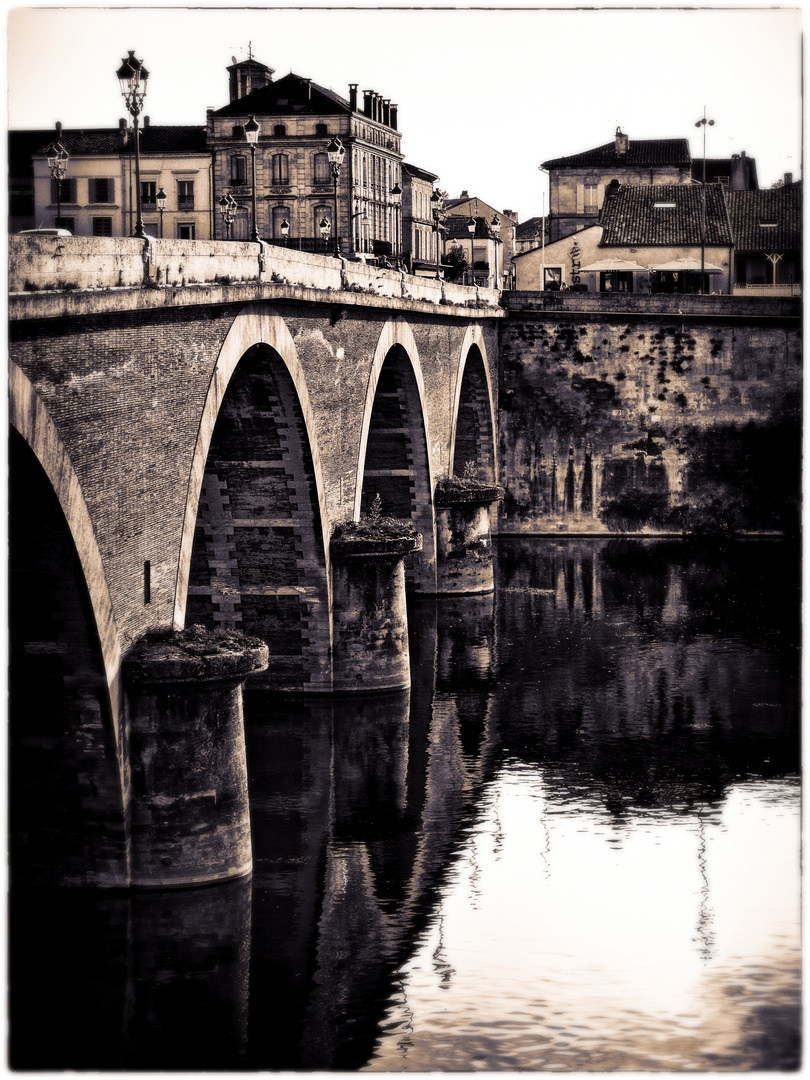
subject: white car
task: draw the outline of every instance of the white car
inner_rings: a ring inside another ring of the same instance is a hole
[[[18,235],[60,236],[64,237],[68,237],[73,235],[70,231],[63,228],[50,227],[52,228],[43,227],[41,228],[25,229],[20,231]]]

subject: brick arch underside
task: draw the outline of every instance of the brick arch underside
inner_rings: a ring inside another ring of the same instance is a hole
[[[407,558],[405,563],[406,581],[418,592],[435,593],[435,547],[431,473],[420,390],[409,355],[402,344],[396,343],[389,349],[378,373],[365,445],[360,504],[360,516],[366,516],[375,497],[379,493],[383,514],[411,521],[423,537],[423,551]]]
[[[496,468],[491,398],[487,372],[481,348],[477,342],[469,346],[461,376],[455,418],[452,462],[453,476],[463,476],[468,465],[474,468],[478,477],[490,483],[496,483]]]
[[[228,384],[210,441],[201,487],[189,569],[185,624],[237,629],[264,639],[270,648],[270,667],[257,681],[282,691],[328,691],[331,687],[331,655],[328,582],[318,490],[304,412],[292,378],[279,353],[269,345],[258,342],[242,356]]]
[[[72,530],[49,476],[26,440],[13,428],[9,444],[9,798],[11,867],[13,880],[52,885],[125,885],[127,881],[127,833],[110,689],[94,608]]]

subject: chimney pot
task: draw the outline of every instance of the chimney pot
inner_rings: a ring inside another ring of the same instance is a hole
[[[63,130],[61,122],[57,121],[55,125],[56,136],[59,140],[62,136],[62,130]]]
[[[353,111],[357,111],[357,104],[358,84],[349,84],[350,100],[350,106]]]
[[[785,185],[790,185],[793,181],[793,176],[792,172],[785,172],[784,177],[784,181]]]
[[[392,103],[390,111],[390,125],[392,129],[397,130],[398,114],[398,105]]]
[[[150,118],[147,114],[143,118],[143,125],[144,129],[149,128],[150,126]]]

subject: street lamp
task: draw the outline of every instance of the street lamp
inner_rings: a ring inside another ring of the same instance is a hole
[[[226,225],[227,235],[227,239],[231,240],[231,228],[239,205],[230,193],[227,195],[223,195],[219,201],[220,212]]]
[[[67,165],[69,154],[61,143],[55,141],[49,149],[49,155],[47,160],[51,175],[56,184],[57,202],[57,209],[56,228],[60,227],[61,221],[61,183],[64,179],[67,171]]]
[[[252,230],[250,239],[255,242],[260,242],[257,224],[256,176],[256,166],[255,162],[256,146],[260,129],[260,125],[255,120],[254,116],[251,114],[248,121],[244,127],[244,132],[251,151],[252,173],[252,207],[253,219]]]
[[[167,195],[161,186],[156,195],[156,201],[160,216],[160,238],[163,239],[164,233],[163,216],[167,199]]]
[[[471,247],[470,270],[471,284],[475,285],[475,272],[474,249],[474,240],[476,228],[476,223],[475,218],[471,216],[468,220],[467,224],[467,228],[470,235]]]
[[[339,137],[334,136],[327,147],[327,156],[331,169],[334,183],[336,224],[334,237],[335,255],[339,255],[339,218],[338,195],[338,181],[345,154],[345,149]]]
[[[706,119],[706,111],[704,105],[704,116],[694,124],[697,128],[703,127],[703,159],[701,201],[701,268],[700,293],[704,294],[705,271],[704,273],[705,259],[706,210],[706,126],[714,126],[714,120]]]
[[[141,210],[141,195],[138,118],[142,110],[147,88],[148,74],[141,61],[135,58],[134,51],[129,51],[128,56],[122,60],[122,65],[116,72],[126,109],[133,118],[136,176],[136,220],[133,235],[141,239],[146,236]]]
[[[491,223],[491,228],[495,236],[495,275],[494,280],[496,289],[499,287],[498,247],[501,227],[501,220],[497,213],[493,217]]]
[[[287,242],[288,236],[290,229],[290,224],[285,218],[280,225],[280,229],[284,242],[284,246],[287,247]]]
[[[432,214],[434,224],[435,242],[436,266],[436,280],[441,279],[440,268],[439,245],[439,228],[442,220],[443,200],[442,195],[438,190],[434,190],[431,196]]]
[[[322,240],[324,244],[324,249],[326,250],[331,229],[331,223],[329,219],[324,216],[319,223],[319,227]]]
[[[399,234],[399,216],[397,212],[401,207],[402,188],[396,181],[390,192],[392,199],[392,225],[393,253],[398,257],[400,249]]]

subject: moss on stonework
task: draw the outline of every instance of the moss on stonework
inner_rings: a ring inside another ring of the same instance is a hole
[[[246,635],[234,629],[210,629],[196,623],[181,631],[170,630],[149,632],[137,641],[130,652],[128,659],[136,659],[148,652],[151,659],[167,659],[189,657],[208,657],[240,652],[265,647],[265,642],[259,638]]]

